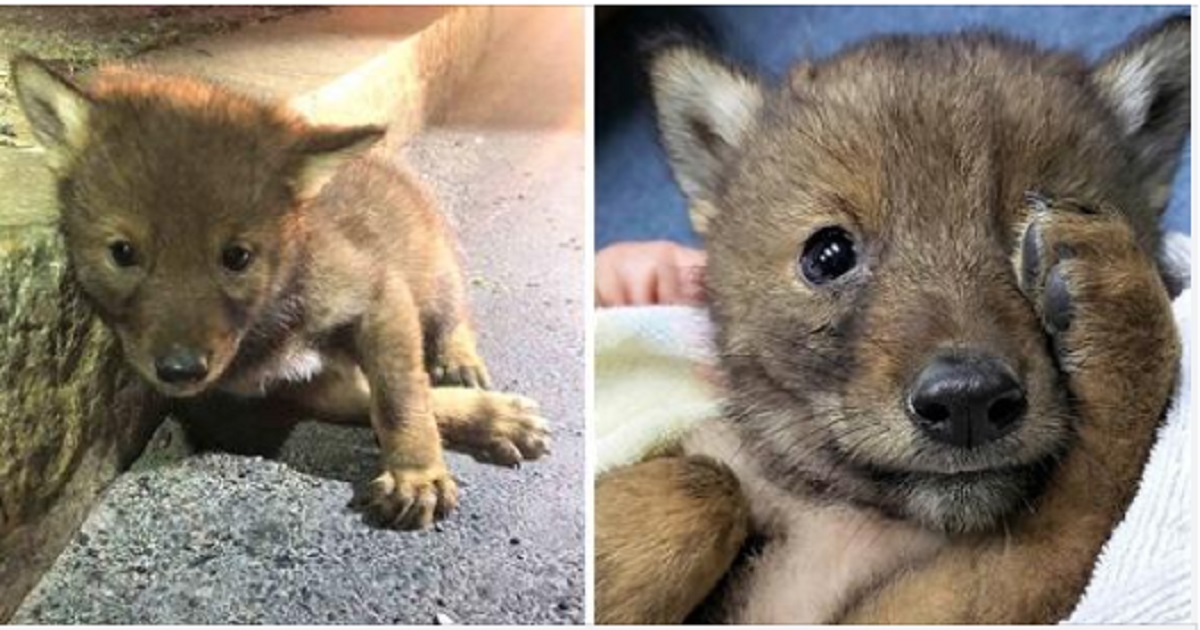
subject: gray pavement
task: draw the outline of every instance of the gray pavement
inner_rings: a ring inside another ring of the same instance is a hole
[[[478,464],[463,456],[449,455],[462,487],[460,510],[431,532],[405,533],[374,529],[347,506],[354,485],[373,477],[377,451],[369,429],[301,423],[274,460],[226,454],[180,455],[181,434],[163,430],[149,456],[113,484],[71,545],[17,613],[14,622],[41,623],[582,623],[584,590],[584,334],[583,330],[584,162],[582,128],[582,17],[578,9],[511,9],[498,17],[496,46],[442,123],[421,133],[401,153],[438,193],[463,243],[480,345],[498,387],[537,398],[555,430],[551,457],[512,471]],[[531,57],[539,61],[533,71],[513,71]]]

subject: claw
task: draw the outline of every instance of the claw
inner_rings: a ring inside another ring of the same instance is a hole
[[[1054,266],[1049,272],[1044,291],[1044,307],[1046,324],[1052,333],[1060,333],[1068,330],[1071,320],[1071,296],[1063,270],[1063,263]]]
[[[1041,267],[1040,246],[1036,219],[1027,226],[1022,240],[1021,261],[1022,270],[1021,281],[1022,289],[1029,297],[1034,297],[1034,288],[1037,284]]]
[[[442,468],[425,471],[384,472],[369,484],[368,517],[389,527],[408,530],[429,528],[433,522],[447,516],[457,506],[457,490],[454,482]]]

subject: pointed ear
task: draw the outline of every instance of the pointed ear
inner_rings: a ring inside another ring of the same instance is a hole
[[[764,88],[756,78],[698,49],[686,46],[677,46],[660,50],[650,63],[650,77],[660,133],[676,179],[689,202],[693,225],[698,232],[705,234],[708,222],[715,214],[717,189],[726,168],[742,144],[758,116],[764,100]]]
[[[19,55],[12,61],[10,74],[13,78],[19,104],[30,124],[37,140],[46,150],[50,167],[56,171],[64,170],[72,158],[84,145],[89,120],[95,106],[89,97],[75,85],[49,68],[45,63],[28,55]]]
[[[309,200],[316,196],[343,164],[366,151],[384,137],[386,130],[378,126],[342,127],[317,127],[309,130],[299,145],[300,162],[293,179],[293,191],[300,200]]]
[[[1190,118],[1190,18],[1185,15],[1170,18],[1137,34],[1099,63],[1092,73],[1093,80],[1110,107],[1118,117],[1128,141],[1135,148],[1137,160],[1136,167],[1152,191],[1155,207],[1165,207],[1183,144],[1188,133]]]

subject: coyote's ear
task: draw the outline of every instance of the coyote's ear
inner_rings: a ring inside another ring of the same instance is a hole
[[[1166,205],[1173,176],[1179,161],[1181,148],[1188,132],[1190,116],[1190,18],[1185,15],[1170,18],[1133,36],[1099,63],[1092,73],[1093,81],[1118,117],[1128,140],[1136,151],[1136,167],[1153,192],[1155,207],[1162,208]]]
[[[317,127],[308,131],[298,148],[300,156],[299,166],[293,177],[293,192],[300,200],[307,200],[316,196],[345,162],[363,153],[383,138],[386,132],[385,128],[374,126],[354,127]]]
[[[763,102],[763,88],[757,79],[700,50],[685,46],[674,46],[655,53],[650,65],[651,84],[661,136],[677,182],[688,200],[693,224],[698,232],[705,234],[708,222],[715,214],[717,189],[726,167],[741,145],[760,112]]]
[[[84,145],[89,117],[92,113],[94,105],[87,95],[75,85],[52,70],[41,61],[26,55],[19,55],[12,61],[11,71],[19,104],[30,124],[37,140],[46,149],[49,165],[56,171],[64,170],[72,158]]]

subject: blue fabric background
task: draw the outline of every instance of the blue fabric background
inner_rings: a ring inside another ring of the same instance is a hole
[[[644,85],[632,78],[640,61],[636,50],[646,37],[671,23],[700,24],[713,39],[717,49],[750,67],[777,78],[798,56],[827,56],[848,44],[876,34],[945,32],[970,27],[988,27],[1027,38],[1049,47],[1074,49],[1092,61],[1123,41],[1137,29],[1173,13],[1188,12],[1187,7],[1000,7],[840,7],[703,7],[691,9],[630,9],[612,19],[621,21],[616,29],[604,24],[597,37],[596,126],[596,244],[599,248],[616,241],[666,239],[689,244],[699,244],[687,220],[684,202],[674,184],[658,142]],[[1163,222],[1167,229],[1190,233],[1190,140],[1174,183],[1173,197]]]

